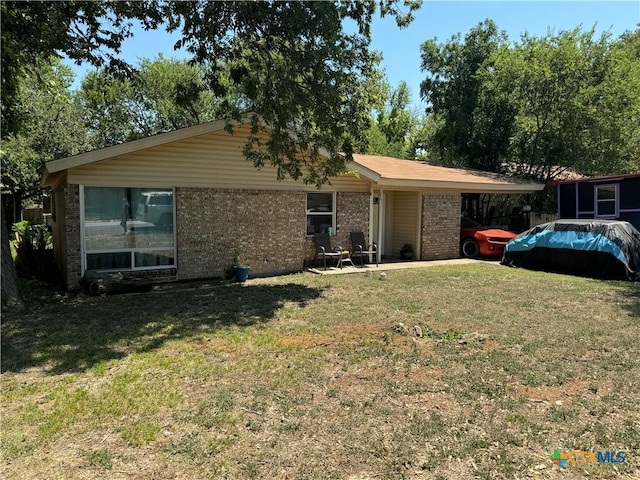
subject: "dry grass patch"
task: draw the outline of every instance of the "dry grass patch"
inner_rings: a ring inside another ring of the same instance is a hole
[[[377,478],[473,479],[518,478],[562,479],[639,477],[640,448],[640,285],[522,271],[487,264],[388,272],[386,282],[361,275],[331,276],[296,275],[250,281],[244,285],[178,285],[146,294],[91,298],[33,292],[27,315],[4,315],[2,337],[2,478],[69,478],[230,478],[352,479]],[[560,469],[549,459],[554,450],[625,451],[625,464],[572,464]]]

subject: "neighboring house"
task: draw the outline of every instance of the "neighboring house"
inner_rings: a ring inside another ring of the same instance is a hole
[[[557,185],[558,211],[558,218],[565,219],[591,218],[596,219],[616,219],[626,221],[632,224],[640,230],[640,174],[635,174],[553,182],[552,185]]]
[[[182,280],[222,276],[231,265],[235,254],[240,253],[249,260],[252,275],[267,275],[299,271],[315,262],[314,232],[331,232],[333,244],[350,248],[350,231],[363,231],[368,239],[377,242],[384,256],[398,256],[403,243],[413,243],[415,252],[414,258],[426,260],[459,257],[461,194],[471,192],[530,193],[544,186],[481,172],[435,166],[427,163],[355,154],[346,174],[334,178],[320,189],[288,179],[278,182],[275,168],[266,166],[259,170],[243,157],[242,149],[249,135],[249,124],[236,124],[233,135],[226,132],[225,121],[214,121],[46,163],[43,183],[52,190],[52,225],[56,260],[68,289],[77,289],[86,270],[133,272],[140,275]]]

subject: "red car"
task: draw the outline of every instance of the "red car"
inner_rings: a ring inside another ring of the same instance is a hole
[[[515,233],[497,228],[488,228],[469,218],[461,218],[460,241],[460,249],[463,256],[469,258],[476,258],[480,256],[502,256],[505,246],[509,241],[517,236]]]

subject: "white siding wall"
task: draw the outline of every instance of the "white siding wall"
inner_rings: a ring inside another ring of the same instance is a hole
[[[418,192],[401,192],[394,192],[393,234],[392,239],[392,250],[389,254],[395,257],[400,255],[400,250],[405,243],[411,243],[416,251],[416,234],[418,211]]]

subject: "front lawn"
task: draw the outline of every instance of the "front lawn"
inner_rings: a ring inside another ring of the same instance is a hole
[[[180,284],[143,294],[95,297],[30,291],[27,314],[2,314],[1,476],[7,479],[251,479],[362,479],[377,478],[472,479],[529,479],[640,478],[640,283],[602,281],[522,270],[485,263],[387,272],[385,281],[362,274],[327,276],[306,274],[251,280],[245,284]],[[562,468],[550,460],[555,450],[570,457]]]

